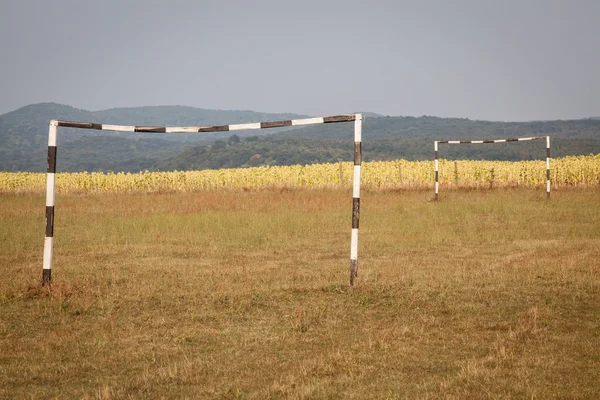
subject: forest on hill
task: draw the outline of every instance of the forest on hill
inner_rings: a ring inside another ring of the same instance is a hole
[[[65,172],[76,171],[116,171],[135,172],[143,170],[157,171],[232,168],[265,165],[287,165],[345,161],[352,161],[353,143],[353,129],[351,123],[343,123],[268,130],[256,130],[202,134],[124,133],[60,128],[57,170]],[[552,156],[600,154],[600,120],[593,118],[577,120],[510,122],[476,121],[462,118],[414,117],[391,117],[368,113],[363,124],[363,148],[365,161],[398,159],[417,160],[433,159],[433,140],[462,139],[467,140],[549,135],[552,139]],[[288,113],[274,114],[245,111],[208,110],[179,106],[120,108],[93,112],[53,103],[29,105],[0,117],[0,170],[41,172],[46,168],[48,123],[52,119],[131,125],[164,126],[202,126],[305,118],[305,115]],[[541,140],[532,142],[485,145],[440,145],[440,157],[454,159],[524,160],[545,159],[545,145]]]

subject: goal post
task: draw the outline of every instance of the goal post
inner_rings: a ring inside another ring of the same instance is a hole
[[[535,137],[530,137],[514,138],[491,140],[474,140],[468,141],[452,140],[434,141],[434,159],[435,181],[434,189],[435,191],[435,200],[438,200],[439,196],[439,172],[438,149],[438,144],[478,144],[499,143],[516,142],[546,139],[546,188],[547,198],[550,199],[550,136],[537,136]]]
[[[43,256],[43,264],[42,285],[50,284],[51,280],[52,262],[53,254],[56,170],[58,127],[125,132],[174,133],[193,133],[220,132],[274,128],[309,125],[349,122],[354,122],[354,161],[353,180],[352,223],[350,251],[350,285],[353,285],[358,273],[358,237],[360,206],[360,194],[362,151],[362,113],[278,121],[212,126],[170,127],[136,126],[113,125],[97,123],[51,120],[49,125],[46,194],[46,213],[45,236]]]

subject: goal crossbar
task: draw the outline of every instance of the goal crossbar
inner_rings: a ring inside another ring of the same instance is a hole
[[[46,194],[46,214],[45,237],[43,257],[43,264],[42,285],[50,284],[53,252],[55,200],[56,164],[57,154],[57,137],[58,127],[125,132],[170,133],[199,133],[236,131],[334,123],[349,122],[354,122],[354,160],[353,183],[352,222],[350,254],[350,285],[353,285],[358,272],[358,236],[360,205],[360,183],[362,156],[362,113],[351,114],[278,121],[223,125],[179,127],[137,126],[131,126],[56,120],[51,120],[49,125]]]
[[[532,137],[510,138],[506,139],[484,140],[471,140],[467,141],[461,140],[448,140],[434,141],[434,157],[435,179],[435,200],[438,200],[439,188],[439,173],[438,150],[438,144],[477,144],[500,143],[515,142],[537,140],[546,139],[546,181],[547,179],[546,188],[547,198],[550,198],[550,136],[536,136]]]
[[[360,114],[351,114],[347,115],[343,115],[289,120],[225,125],[205,126],[175,127],[141,126],[130,126],[68,121],[54,120],[50,122],[51,126],[64,127],[97,130],[103,130],[125,132],[167,133],[196,133],[219,132],[273,128],[308,125],[334,123],[356,121],[357,117],[361,119]]]

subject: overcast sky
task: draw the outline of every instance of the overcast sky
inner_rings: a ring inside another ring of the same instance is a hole
[[[318,116],[369,110],[388,115],[428,115],[493,120],[571,119],[600,115],[600,0],[351,1],[303,0],[236,1],[62,0],[0,0],[0,115],[35,102],[56,102],[88,110],[147,105],[184,105],[214,109],[247,109],[265,112],[293,112]]]

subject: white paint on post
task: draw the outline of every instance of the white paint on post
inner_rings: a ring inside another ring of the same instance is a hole
[[[355,260],[355,262],[358,258],[358,228],[354,229],[352,229],[351,236],[351,252],[350,256],[351,260]]]
[[[55,204],[55,178],[56,174],[54,173],[48,173],[47,175],[46,196],[46,206],[54,206]]]
[[[299,119],[295,120],[291,120],[292,126],[303,125],[317,124],[321,124],[325,121],[323,117],[316,117],[318,118]],[[357,117],[358,119],[358,115],[357,113]]]
[[[356,165],[354,166],[353,177],[353,198],[360,198],[360,183],[361,167],[360,165]]]
[[[166,127],[166,133],[198,133],[198,130],[202,127],[196,126],[198,127]]]
[[[362,140],[362,114],[359,113],[355,115],[355,122],[354,137],[354,141],[357,142],[361,142]]]
[[[550,195],[550,185],[551,187],[550,177],[550,136],[546,136],[547,157],[546,163],[547,171],[547,196],[549,199]]]
[[[438,170],[439,166],[438,161],[438,141],[434,141],[434,161],[435,181],[435,200],[439,199],[438,198]]]
[[[437,182],[435,182],[435,192],[436,196],[439,192],[438,189],[439,191],[439,183]]]
[[[102,124],[102,130],[114,131],[123,132],[135,132],[135,126],[128,126],[114,125],[110,125]]]
[[[245,130],[256,129],[261,129],[261,124],[259,123],[249,123],[247,124],[241,124],[229,125],[229,131]]]
[[[50,123],[49,127],[48,146],[57,146],[57,127],[58,123],[56,120],[52,120]]]
[[[52,263],[53,243],[53,237],[46,237],[45,240],[44,244],[43,261],[43,269],[46,270],[50,270],[51,268]]]

